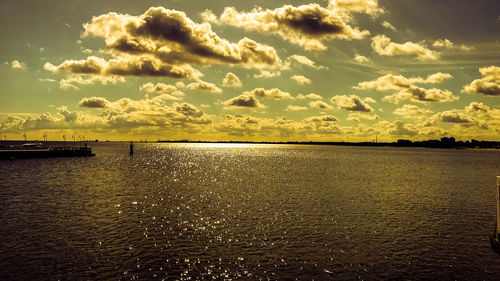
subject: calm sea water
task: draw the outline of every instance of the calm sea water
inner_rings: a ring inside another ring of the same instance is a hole
[[[495,201],[495,177],[500,174],[500,151],[314,146],[183,144],[136,144],[134,157],[129,157],[127,143],[100,143],[93,146],[97,156],[92,158],[31,159],[0,162],[0,276],[2,280],[86,280],[99,279],[148,280],[267,279],[276,280],[381,279],[498,280],[500,276],[500,256],[491,250],[488,237],[494,229]]]

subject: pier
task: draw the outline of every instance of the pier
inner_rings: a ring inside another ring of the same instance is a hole
[[[35,158],[39,158],[62,157],[90,157],[96,155],[92,152],[92,148],[84,146],[86,147],[51,147],[45,148],[23,149],[0,149],[0,159],[12,159]]]

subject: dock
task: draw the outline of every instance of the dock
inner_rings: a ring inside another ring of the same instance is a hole
[[[90,157],[95,156],[90,147],[47,147],[49,148],[31,149],[0,149],[0,159],[14,159],[37,158],[41,158],[64,157]]]

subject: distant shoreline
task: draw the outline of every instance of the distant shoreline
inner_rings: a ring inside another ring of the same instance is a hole
[[[166,140],[158,140],[157,143],[225,143],[232,144],[230,143],[239,144],[273,144],[296,145],[323,145],[346,146],[356,146],[379,147],[415,147],[438,148],[472,149],[492,149],[496,150],[500,149],[500,142],[496,141],[478,141],[474,140],[465,142],[461,141],[456,142],[451,138],[444,138],[440,140],[417,141],[415,142],[407,140],[399,140],[396,142],[312,142],[314,141],[306,142],[272,142],[232,141],[200,141],[178,140],[174,141]]]
[[[301,145],[318,145],[341,146],[355,146],[378,147],[412,147],[435,148],[473,149],[494,150],[500,150],[500,141],[479,141],[475,140],[469,141],[456,141],[452,138],[443,138],[440,140],[414,141],[401,139],[396,142],[318,142],[314,141],[304,142],[293,141],[285,142],[270,142],[264,141],[260,142],[254,141],[205,141],[175,140],[139,141],[133,141],[136,143],[204,143],[213,144],[217,143],[226,144],[266,144]],[[40,142],[49,145],[64,145],[68,146],[83,145],[83,143],[89,143],[126,142],[130,141],[100,141],[96,140],[78,141],[74,142],[70,141],[44,141],[34,140],[30,141],[14,140],[0,140],[0,149],[12,145],[17,145],[25,143],[29,143]]]

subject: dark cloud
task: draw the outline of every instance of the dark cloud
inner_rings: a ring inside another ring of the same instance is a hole
[[[88,98],[84,98],[79,102],[79,106],[81,107],[96,108],[106,108],[109,103],[110,102],[106,99],[102,97],[90,97]]]
[[[373,108],[365,102],[355,95],[345,96],[347,95],[339,95],[339,96],[332,97],[331,102],[337,104],[338,108],[347,110],[352,111],[369,112],[373,111]]]
[[[462,113],[451,111],[446,111],[448,112],[443,112],[441,115],[441,120],[442,122],[457,123],[470,123],[471,121],[461,114]]]
[[[257,99],[252,95],[245,95],[243,94],[223,102],[224,107],[228,108],[235,107],[239,107],[256,108],[263,107]]]
[[[395,125],[396,128],[390,131],[390,134],[394,135],[403,136],[403,135],[410,136],[414,136],[418,134],[418,130],[412,127],[414,126],[407,124],[401,121],[397,121],[396,120]]]
[[[325,8],[313,3],[307,5],[303,5],[296,7],[288,5],[273,10],[260,8],[256,8],[249,12],[240,12],[232,7],[226,7],[221,15],[217,18],[211,11],[207,10],[202,14],[205,20],[213,22],[235,26],[248,30],[254,30],[262,33],[271,34],[276,34],[292,43],[303,47],[308,50],[323,50],[327,48],[322,42],[336,38],[345,39],[360,39],[370,34],[368,31],[361,31],[349,25],[350,17],[349,11],[345,9],[341,11],[339,9],[332,6]]]
[[[227,64],[242,64],[246,67],[255,67],[259,68],[276,64],[280,61],[273,47],[258,43],[245,37],[236,43],[232,43],[225,39],[221,38],[213,31],[208,23],[200,24],[194,23],[184,12],[158,7],[147,9],[143,15],[133,16],[114,13],[110,13],[94,17],[90,23],[84,24],[85,31],[84,36],[104,37],[108,50],[115,52],[135,55],[140,54],[148,54],[160,59],[165,63],[176,64],[192,63],[206,65],[220,63]]]

